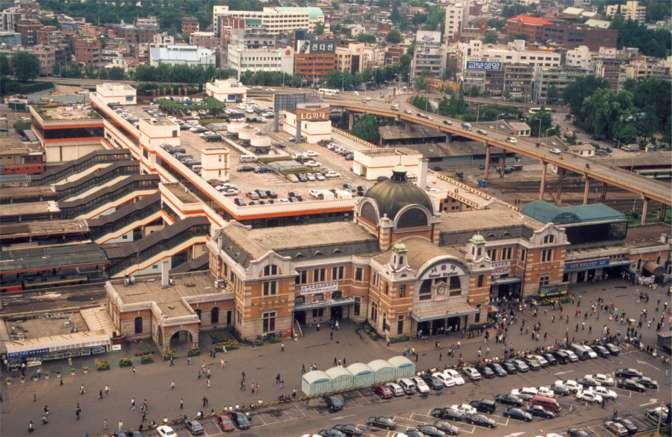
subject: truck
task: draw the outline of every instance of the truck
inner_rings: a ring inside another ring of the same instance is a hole
[[[395,111],[399,111],[399,104],[392,104],[391,107],[392,110]]]

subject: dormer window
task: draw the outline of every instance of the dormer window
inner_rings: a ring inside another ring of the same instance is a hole
[[[544,244],[550,244],[554,243],[554,235],[551,234],[544,237]]]
[[[279,271],[278,266],[274,264],[270,264],[264,267],[263,276],[266,276],[277,275]]]

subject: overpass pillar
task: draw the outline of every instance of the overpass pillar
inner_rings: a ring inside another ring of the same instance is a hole
[[[500,156],[499,163],[499,171],[500,177],[503,177],[504,175],[504,171],[506,159],[506,150],[504,149],[502,149],[502,155]]]
[[[564,181],[565,171],[563,168],[558,168],[558,183],[556,193],[556,206],[560,206],[562,201],[561,197],[562,195],[562,186]]]
[[[585,175],[584,189],[583,196],[583,203],[584,205],[588,203],[590,187],[590,181],[588,177],[588,175]]]
[[[490,163],[491,155],[491,146],[489,146],[486,142],[485,149],[485,155],[484,170],[484,174],[483,178],[487,180],[488,179]]]
[[[605,182],[604,181],[602,188],[602,192],[600,198],[602,202],[606,200],[608,188],[608,184]]]
[[[539,200],[543,200],[543,199],[545,192],[545,186],[547,170],[547,166],[548,164],[546,162],[542,161],[542,169],[540,185],[539,192]]]
[[[646,223],[647,216],[648,210],[648,200],[646,197],[642,197],[641,222],[640,220],[640,225],[645,225]]]
[[[350,112],[348,112],[348,131],[351,131],[353,127],[354,121],[354,113]]]

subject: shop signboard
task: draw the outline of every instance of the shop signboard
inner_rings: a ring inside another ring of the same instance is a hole
[[[608,258],[603,258],[583,261],[573,262],[569,262],[565,264],[565,272],[578,271],[588,270],[593,269],[599,268],[608,267],[610,263],[610,259]]]
[[[568,286],[565,282],[561,284],[558,284],[541,286],[539,290],[539,297],[548,297],[561,296],[567,294],[568,290]]]
[[[310,284],[302,285],[299,289],[299,295],[310,295],[319,293],[332,292],[339,290],[338,281],[328,281],[326,282],[322,282]]]

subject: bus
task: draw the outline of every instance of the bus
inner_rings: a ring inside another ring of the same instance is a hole
[[[528,113],[531,115],[533,115],[539,112],[544,111],[548,112],[552,112],[552,109],[548,107],[542,107],[544,106],[540,107],[531,107],[528,109]]]
[[[330,96],[336,95],[340,93],[340,90],[337,89],[321,88],[318,90],[320,94]]]

